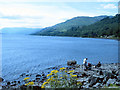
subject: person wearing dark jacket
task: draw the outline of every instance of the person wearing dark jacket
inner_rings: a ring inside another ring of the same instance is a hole
[[[100,60],[96,66],[97,67],[101,67],[101,65]]]

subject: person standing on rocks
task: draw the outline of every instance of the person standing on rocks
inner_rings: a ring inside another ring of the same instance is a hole
[[[85,58],[83,61],[84,70],[88,69],[87,68],[87,62],[88,58]]]

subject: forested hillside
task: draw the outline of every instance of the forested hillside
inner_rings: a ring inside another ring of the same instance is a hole
[[[42,35],[61,35],[61,33],[65,33],[66,32],[73,27],[80,27],[80,28],[85,25],[89,25],[101,20],[102,19],[108,16],[97,16],[95,17],[76,17],[66,21],[67,22],[60,23],[55,25],[51,27],[48,27],[43,29],[39,32],[38,32],[35,34]]]
[[[80,37],[90,37],[97,38],[95,37],[106,38],[120,38],[120,14],[118,14],[113,17],[106,17],[103,19],[99,21],[99,20],[96,22],[89,25],[80,26],[82,25],[73,26],[71,25],[68,30],[63,31],[65,32],[54,30],[55,29],[47,30],[37,33],[40,35],[53,36],[65,36]],[[89,23],[89,20],[85,20],[88,21]],[[62,27],[61,28],[62,30]]]
[[[119,37],[120,39],[120,14],[118,14],[112,18],[107,17],[103,19],[102,20],[97,22],[93,24],[88,26],[83,26],[81,29],[78,25],[78,27],[73,27],[69,30],[66,32],[60,35],[66,36],[70,36],[83,37],[101,37],[110,38]]]

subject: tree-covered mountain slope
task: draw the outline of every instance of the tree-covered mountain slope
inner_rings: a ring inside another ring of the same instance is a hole
[[[83,37],[101,37],[110,38],[119,37],[120,39],[120,14],[117,14],[117,15],[111,18],[107,17],[93,24],[86,26],[81,27],[83,28],[77,27],[73,27],[66,32],[60,35],[66,36],[70,36]]]
[[[95,37],[110,38],[120,38],[120,14],[118,14],[113,17],[106,17],[99,21],[99,20],[96,22],[89,25],[80,26],[82,25],[73,26],[71,25],[68,30],[67,30],[64,32],[56,31],[53,29],[45,31],[44,30],[41,32],[39,32],[39,35],[45,35],[50,36],[48,35],[55,36],[65,36],[80,37]],[[89,20],[86,20],[86,22],[89,22]],[[61,29],[62,31],[62,26]]]
[[[65,33],[66,32],[73,27],[80,27],[81,29],[82,26],[89,25],[101,20],[102,19],[108,16],[97,16],[95,17],[76,17],[66,21],[62,23],[57,24],[51,27],[48,27],[43,29],[39,32],[35,33],[38,35],[61,35],[61,33]]]

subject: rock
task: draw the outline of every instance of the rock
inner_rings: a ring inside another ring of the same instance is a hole
[[[116,73],[113,69],[112,74],[116,74]]]
[[[7,85],[10,85],[10,82],[7,82]]]
[[[25,76],[30,76],[28,74]]]
[[[32,86],[33,88],[33,90],[41,90],[41,87],[39,86]]]
[[[120,75],[119,74],[119,71],[116,71],[116,76]]]
[[[101,83],[97,83],[92,87],[95,87],[96,88],[101,86]]]
[[[44,79],[46,79],[46,76],[43,76]]]
[[[114,78],[116,79],[117,77],[113,75],[111,75],[111,79],[115,79]]]
[[[78,74],[78,72],[73,72],[73,74]]]
[[[41,75],[39,74],[37,74],[36,77],[41,77]]]
[[[77,61],[73,60],[69,60],[71,61],[67,61],[67,65],[70,66],[76,65],[77,63]]]
[[[117,81],[120,82],[120,76],[117,76]]]
[[[84,82],[84,78],[80,78],[76,81],[79,82],[83,83]]]
[[[13,82],[16,83],[16,81]]]
[[[76,64],[75,67],[76,68],[80,68],[80,65]]]
[[[16,86],[18,84],[13,84],[10,86]]]
[[[37,81],[41,80],[39,79],[41,78],[36,78]]]
[[[116,81],[116,79],[109,79],[107,82],[107,84],[114,84]]]
[[[83,88],[89,88],[90,84],[87,84],[83,86]],[[87,89],[85,89],[85,90],[86,90]]]
[[[32,82],[35,82],[35,80],[32,80]]]
[[[52,69],[59,69],[57,67],[53,67]]]
[[[93,77],[91,77],[90,84],[89,88],[90,87],[91,87],[96,84],[96,82],[97,78]]]
[[[0,82],[4,81],[4,79],[0,77]]]
[[[18,81],[18,84],[20,84],[20,81]]]
[[[45,76],[44,72],[42,75],[43,76]]]
[[[43,80],[39,81],[42,83],[45,81]]]
[[[118,86],[120,86],[120,82],[118,82],[114,83]]]
[[[99,75],[103,75],[103,72],[101,71],[100,70]]]
[[[103,85],[106,84],[109,79],[109,77],[105,77],[103,81]]]
[[[107,77],[111,78],[112,73],[108,72]]]
[[[98,83],[102,83],[104,79],[104,77],[98,77],[96,81]]]
[[[27,74],[25,73],[23,73],[20,75],[22,77]]]
[[[85,73],[83,73],[81,77],[86,77],[89,76]]]

